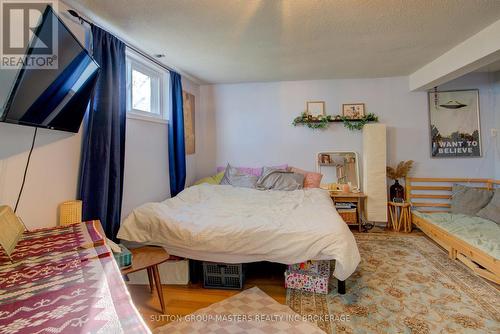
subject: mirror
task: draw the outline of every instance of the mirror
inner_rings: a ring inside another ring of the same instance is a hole
[[[342,151],[344,152],[339,151],[335,152],[319,152],[317,155],[317,169],[319,173],[323,174],[322,183],[321,187],[332,191],[351,192],[359,192],[361,187],[360,185],[359,170],[359,160],[356,152]]]

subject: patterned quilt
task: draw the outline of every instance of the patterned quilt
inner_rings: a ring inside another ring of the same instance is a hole
[[[12,254],[13,264],[4,253],[0,254],[0,334],[29,333],[148,333],[149,330],[135,308],[111,252],[96,229],[97,220],[69,226],[26,232]]]

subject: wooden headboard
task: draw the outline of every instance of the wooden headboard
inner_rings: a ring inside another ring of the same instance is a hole
[[[468,186],[483,189],[491,189],[500,188],[500,180],[476,178],[425,178],[407,177],[405,186],[406,188],[406,200],[412,204],[412,207],[422,212],[448,212],[450,209],[451,195],[452,185],[457,183]]]

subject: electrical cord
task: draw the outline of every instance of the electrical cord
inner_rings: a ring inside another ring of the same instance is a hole
[[[25,183],[27,175],[29,165],[31,157],[34,147],[36,139],[37,133],[38,128],[35,127],[35,132],[34,130],[33,138],[29,152],[26,165],[25,168],[22,182],[20,190],[17,199],[14,210],[14,213],[16,213],[21,198]]]

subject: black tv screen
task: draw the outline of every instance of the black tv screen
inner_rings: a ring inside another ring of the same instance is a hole
[[[47,6],[35,30],[26,53],[26,57],[16,76],[0,117],[3,122],[74,132],[78,132],[96,84],[100,68],[87,51],[54,12],[51,7]],[[57,66],[34,66],[28,63],[28,59],[37,59],[41,41],[45,47],[50,41],[55,47],[54,52]],[[8,76],[7,70],[0,70],[0,76]]]

